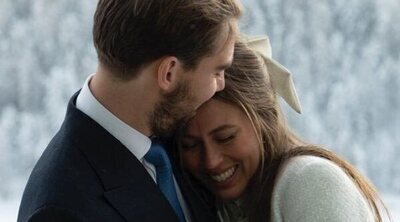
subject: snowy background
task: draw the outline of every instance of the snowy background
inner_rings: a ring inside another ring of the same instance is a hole
[[[292,71],[302,105],[303,115],[297,115],[283,104],[291,126],[307,140],[324,145],[340,154],[360,169],[377,187],[392,212],[395,221],[400,221],[400,164],[396,164],[400,158],[400,14],[400,1],[396,0],[244,0],[246,14],[242,21],[242,31],[248,34],[269,34],[272,45],[273,56]],[[32,167],[51,138],[62,122],[68,99],[80,87],[87,76],[96,70],[96,57],[91,38],[92,19],[97,0],[0,0],[0,221],[5,222],[15,221],[22,192]]]

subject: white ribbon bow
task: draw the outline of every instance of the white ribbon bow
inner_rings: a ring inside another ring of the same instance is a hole
[[[290,71],[282,65],[272,58],[272,52],[270,42],[268,36],[261,36],[257,37],[251,37],[247,39],[247,45],[252,49],[260,54],[263,59],[268,71],[270,78],[272,86],[277,94],[279,94],[286,102],[290,107],[298,113],[301,113],[301,107],[296,91]]]

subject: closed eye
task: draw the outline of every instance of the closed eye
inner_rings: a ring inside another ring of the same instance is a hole
[[[235,135],[234,134],[224,137],[219,137],[215,138],[215,141],[221,144],[226,144],[232,141],[235,137]]]
[[[220,76],[224,76],[224,70],[223,70],[221,71],[220,71],[216,73],[215,72],[215,76],[220,77]]]
[[[228,62],[230,63],[223,64],[217,67],[217,70],[219,70],[223,71],[227,69],[232,65],[232,61]]]

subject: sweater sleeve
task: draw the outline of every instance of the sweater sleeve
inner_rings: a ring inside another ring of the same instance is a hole
[[[322,221],[327,222],[365,222],[374,221],[374,217],[368,204],[364,197],[353,182],[341,168],[332,162],[322,158],[311,156],[299,156],[291,159],[283,170],[274,189],[272,200],[272,221],[277,222],[318,222]]]

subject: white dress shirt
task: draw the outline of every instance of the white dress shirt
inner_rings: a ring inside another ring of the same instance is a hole
[[[76,100],[76,107],[95,121],[100,125],[119,141],[139,160],[156,183],[156,171],[155,166],[144,159],[145,154],[149,151],[151,145],[151,141],[150,139],[121,120],[108,110],[95,98],[90,89],[89,86],[90,81],[93,75],[90,75],[87,79]],[[174,177],[174,181],[177,193],[178,199],[182,208],[186,221],[190,222],[190,213],[186,203],[183,197],[180,189]]]

